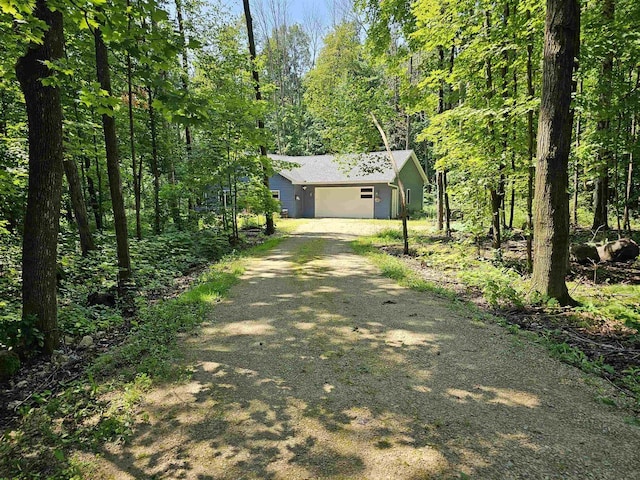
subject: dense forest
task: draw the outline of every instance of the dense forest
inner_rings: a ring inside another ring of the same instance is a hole
[[[453,219],[476,239],[490,235],[497,257],[507,233],[518,228],[528,237],[528,256],[537,289],[563,303],[572,303],[565,285],[569,226],[629,232],[638,214],[637,124],[640,107],[640,3],[629,0],[562,2],[531,0],[472,1],[399,0],[332,3],[330,20],[310,12],[303,22],[291,22],[286,2],[271,0],[255,6],[244,3],[245,16],[231,14],[227,6],[198,1],[4,0],[0,2],[2,49],[0,56],[0,225],[1,263],[0,341],[6,350],[54,352],[64,332],[79,333],[98,322],[130,323],[140,294],[158,287],[165,276],[218,256],[240,244],[240,218],[260,213],[267,233],[273,233],[273,213],[278,211],[266,181],[273,168],[265,153],[296,155],[384,150],[380,135],[372,121],[372,112],[388,134],[391,149],[415,149],[430,179],[426,206],[437,229],[449,234]],[[118,303],[117,313],[104,309],[105,303]]]

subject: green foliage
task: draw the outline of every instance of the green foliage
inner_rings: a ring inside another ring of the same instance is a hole
[[[524,295],[522,288],[516,289],[520,279],[520,275],[516,272],[510,269],[502,268],[487,267],[474,271],[460,272],[459,278],[467,285],[481,289],[484,297],[492,308],[507,308],[511,307],[522,308],[524,305]]]
[[[99,331],[107,331],[122,325],[124,321],[121,315],[117,310],[100,305],[88,307],[76,304],[71,304],[61,308],[58,313],[59,328],[66,334],[76,337],[92,334]]]
[[[377,233],[376,236],[377,237],[384,240],[401,240],[403,239],[403,235],[401,230],[399,229],[394,229],[388,228],[390,229],[385,229]]]
[[[560,343],[550,342],[548,347],[554,356],[567,363],[574,365],[587,372],[590,373],[602,374],[607,373],[611,374],[614,373],[614,369],[611,365],[605,364],[601,357],[594,361],[590,360],[581,350],[566,343]]]
[[[47,391],[32,395],[32,405],[23,407],[21,427],[3,437],[0,443],[0,476],[8,475],[13,478],[83,479],[81,464],[70,455],[70,451],[76,447],[95,452],[107,442],[124,443],[131,434],[136,418],[136,409],[143,393],[151,387],[149,376],[137,375],[133,380],[120,386],[122,394],[114,396],[109,396],[115,385],[76,382],[57,394]]]
[[[636,395],[640,399],[640,367],[630,367],[622,372],[624,375],[623,382],[624,386]]]
[[[111,235],[97,236],[100,249],[82,258],[77,249],[75,234],[63,232],[60,237],[62,247],[59,253],[60,280],[58,320],[62,335],[77,337],[119,327],[124,323],[120,310],[102,305],[87,305],[87,296],[92,293],[115,292],[117,281],[117,268],[109,258],[115,258],[115,241]],[[218,260],[232,251],[227,235],[215,228],[204,228],[195,232],[170,232],[138,241],[132,239],[130,244],[132,261],[136,267],[134,277],[140,297],[152,296],[166,291],[175,278],[209,262]],[[36,328],[33,320],[21,318],[19,300],[20,296],[19,281],[19,260],[18,247],[10,242],[11,237],[5,239],[8,253],[15,255],[4,258],[6,275],[0,277],[0,283],[5,297],[0,303],[0,347],[17,349],[24,354],[34,352],[43,340],[43,334]]]
[[[595,286],[590,286],[579,283],[573,286],[576,298],[581,302],[581,306],[575,309],[584,318],[590,318],[603,319],[612,322],[623,324],[630,329],[640,332],[640,311],[636,300],[640,294],[640,286],[623,284],[599,284]]]
[[[371,121],[370,112],[374,112],[383,124],[388,120],[389,116],[386,89],[381,77],[374,67],[358,37],[359,32],[354,23],[343,23],[338,25],[324,38],[324,46],[319,55],[315,68],[308,73],[305,79],[305,100],[311,114],[321,121],[321,135],[328,151],[346,153],[375,151],[381,143],[378,134]]]
[[[0,380],[4,381],[13,376],[19,369],[21,364],[19,356],[15,352],[11,351],[4,350],[0,350]]]
[[[2,321],[2,327],[0,330],[0,348],[7,349],[13,349],[21,351],[31,351],[36,350],[43,345],[44,337],[43,333],[37,328],[37,319],[31,315],[25,318],[4,318]]]

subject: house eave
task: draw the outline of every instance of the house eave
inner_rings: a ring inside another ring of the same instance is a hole
[[[361,184],[365,185],[374,184],[389,184],[389,180],[369,180],[363,179],[361,180],[332,181],[313,182],[315,181],[303,182],[292,182],[293,185],[313,186],[320,185],[325,185],[323,186],[332,185],[342,185]]]

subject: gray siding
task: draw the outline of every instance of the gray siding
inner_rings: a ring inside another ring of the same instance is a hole
[[[297,207],[295,199],[295,190],[294,185],[280,174],[276,174],[269,178],[269,186],[270,190],[280,190],[280,202],[283,208],[288,210],[290,217],[297,217]]]
[[[304,218],[315,218],[315,186],[308,185],[301,195],[302,201],[302,210],[300,216]]]
[[[381,219],[387,219],[391,218],[392,193],[392,189],[389,185],[385,184],[377,184],[374,186],[375,190],[376,200],[378,198],[381,200],[375,202],[374,211],[374,218]]]
[[[411,195],[410,202],[407,206],[410,211],[421,211],[423,207],[423,194],[424,182],[413,160],[408,160],[400,173],[400,177],[404,185],[405,189],[411,189]]]

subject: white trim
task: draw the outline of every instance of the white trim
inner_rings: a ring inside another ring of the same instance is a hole
[[[391,218],[393,219],[398,218],[399,214],[399,198],[398,192],[399,194],[399,189],[396,188],[391,190]]]
[[[406,204],[410,204],[411,193],[411,189],[407,187],[405,195],[406,196],[405,201],[406,199]]]
[[[277,200],[279,201],[281,200],[280,191],[281,190],[270,190],[271,194],[272,194],[272,198]]]
[[[361,180],[355,179],[356,180],[340,181],[332,181],[310,182],[292,182],[293,185],[323,186],[339,185],[343,185],[347,186],[351,185],[356,186],[363,186],[365,187],[373,185],[382,185],[390,183],[384,180],[369,180],[365,179]]]
[[[273,174],[276,174],[281,176],[287,180],[288,180],[293,184],[303,184],[307,182],[300,182],[295,180],[291,177],[288,175],[287,175],[281,171],[277,171]]]

